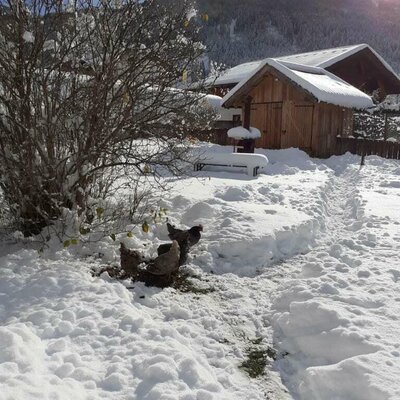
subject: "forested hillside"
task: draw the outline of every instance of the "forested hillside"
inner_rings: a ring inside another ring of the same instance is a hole
[[[374,48],[393,66],[396,71],[400,73],[400,2],[395,0],[248,0],[197,0],[199,12],[208,15],[208,20],[205,24],[204,39],[210,50],[211,60],[231,66],[256,59],[358,43],[368,43]]]

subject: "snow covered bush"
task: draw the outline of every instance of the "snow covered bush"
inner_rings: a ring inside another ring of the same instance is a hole
[[[385,115],[385,112],[381,110],[378,105],[376,109],[375,113],[354,113],[354,134],[358,137],[373,139],[379,139],[381,140],[391,138],[397,140],[399,137],[399,126],[397,118],[389,114]]]
[[[372,139],[384,139],[385,135],[385,118],[383,114],[358,113],[354,113],[354,134],[358,137],[362,137]]]
[[[199,26],[187,15],[194,9],[185,1],[151,1],[78,0],[63,2],[52,0],[9,0],[1,3],[0,17],[0,188],[20,229],[26,234],[35,233],[61,219],[65,209],[72,210],[88,223],[95,213],[96,205],[93,199],[106,198],[115,187],[111,184],[115,176],[129,167],[129,176],[136,188],[139,180],[150,175],[156,176],[161,168],[177,173],[188,148],[186,138],[195,130],[204,130],[210,123],[209,111],[200,106],[199,95],[184,89],[193,78],[197,80],[198,60],[204,55],[204,48],[199,39]]]

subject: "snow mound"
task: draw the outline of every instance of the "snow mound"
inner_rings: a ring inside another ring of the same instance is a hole
[[[238,140],[245,139],[256,139],[261,137],[261,132],[256,128],[252,127],[251,126],[249,130],[243,127],[240,126],[229,129],[227,133],[228,137],[233,138]]]
[[[388,399],[387,393],[377,387],[372,386],[368,376],[373,371],[368,367],[356,359],[349,359],[340,363],[317,368],[309,368],[306,372],[304,378],[304,383],[300,388],[301,399],[335,399],[370,400],[383,400]]]
[[[218,274],[233,273],[240,276],[254,276],[273,263],[297,253],[307,251],[313,246],[315,236],[323,228],[324,210],[327,199],[324,194],[328,183],[328,175],[325,168],[320,167],[303,152],[292,148],[281,152],[258,150],[258,154],[233,154],[246,160],[273,158],[274,162],[266,165],[264,169],[267,175],[262,174],[255,179],[246,178],[241,174],[211,170],[199,172],[198,179],[187,179],[183,182],[177,182],[166,205],[169,210],[173,210],[172,218],[178,225],[183,223],[188,227],[201,223],[204,227],[202,240],[193,250],[193,263],[205,271],[212,271]],[[220,157],[226,162],[232,162],[232,155],[228,151],[229,147],[207,145],[199,157],[212,159]],[[305,204],[303,198],[311,191],[313,199]],[[289,167],[293,172],[292,176],[285,176]]]

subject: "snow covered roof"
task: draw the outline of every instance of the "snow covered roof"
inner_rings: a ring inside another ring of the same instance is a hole
[[[365,44],[360,44],[358,45],[347,46],[341,47],[321,50],[298,54],[291,55],[287,56],[279,57],[278,60],[282,61],[286,61],[299,64],[325,68],[330,66],[365,48],[370,47]]]
[[[285,76],[295,84],[309,93],[318,101],[349,108],[363,109],[373,107],[373,102],[371,97],[329,72],[321,68],[294,64],[287,62],[282,62],[276,59],[265,59],[259,66],[248,78],[243,80],[226,95],[223,99],[223,106],[229,107],[233,104],[234,100],[250,91],[252,87],[249,83],[253,82],[262,77],[268,68],[274,69]]]
[[[327,68],[365,49],[369,49],[380,61],[389,72],[399,79],[398,75],[396,73],[392,68],[373,48],[366,44],[358,44],[356,45],[346,46],[309,52],[280,57],[276,58],[277,61],[288,62],[305,66]],[[224,72],[213,84],[215,86],[233,84],[238,83],[252,75],[265,60],[259,60],[238,65]]]
[[[367,44],[358,44],[356,45],[346,46],[298,54],[281,57],[277,60],[290,62],[298,64],[313,66],[323,68],[327,68],[365,49],[368,49],[378,58],[388,71],[395,75],[396,78],[400,78],[398,76],[391,66],[371,47]]]
[[[232,108],[228,109],[222,107],[222,97],[208,94],[209,95],[205,95],[204,100],[208,106],[210,106],[218,115],[219,116],[218,121],[233,121],[234,114],[235,115],[241,115],[241,109],[236,109]]]
[[[227,70],[219,77],[214,81],[213,85],[216,86],[225,85],[236,84],[251,75],[259,66],[264,60],[258,60],[260,61],[255,61],[242,64],[239,65]]]

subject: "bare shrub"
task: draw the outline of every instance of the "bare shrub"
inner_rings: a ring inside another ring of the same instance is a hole
[[[203,107],[200,94],[185,90],[192,79],[196,79],[197,61],[204,53],[204,48],[199,41],[199,27],[187,17],[192,5],[185,2],[174,2],[174,8],[165,2],[110,1],[76,0],[69,3],[52,0],[9,0],[2,3],[0,30],[0,186],[11,212],[24,234],[35,233],[61,219],[65,209],[75,211],[85,223],[90,223],[96,208],[94,199],[105,198],[115,189],[114,180],[123,170],[132,181],[134,198],[132,204],[137,203],[143,195],[138,188],[138,181],[151,175],[155,179],[163,170],[178,174],[187,154],[188,144],[187,139],[193,131],[208,129],[210,122],[209,112]]]

